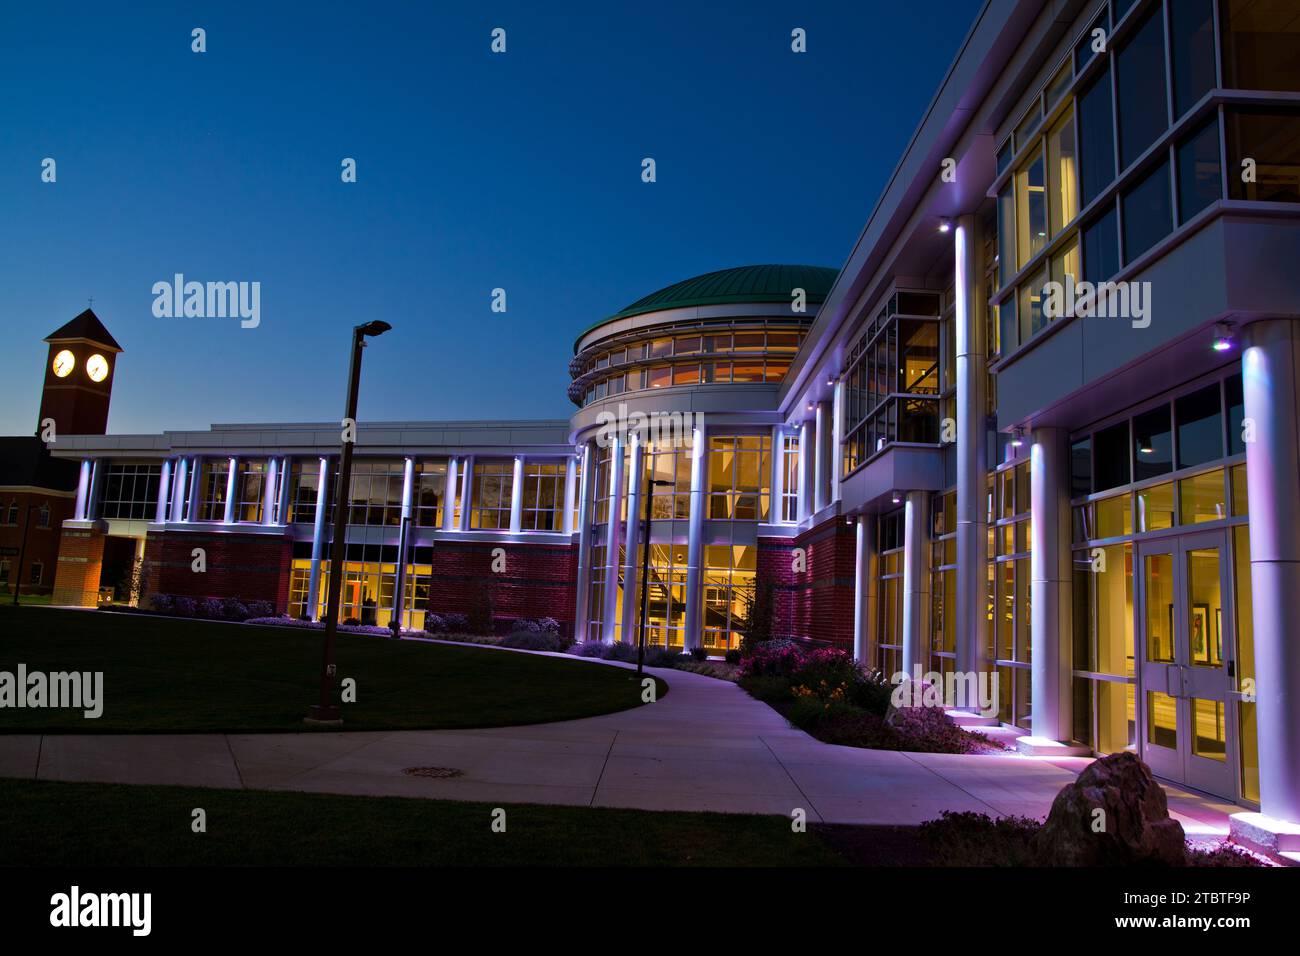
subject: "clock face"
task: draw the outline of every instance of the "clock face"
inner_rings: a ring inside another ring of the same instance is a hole
[[[102,382],[108,374],[109,368],[107,360],[100,354],[96,353],[87,360],[86,369],[88,375],[93,382]]]
[[[52,368],[56,376],[61,378],[67,376],[73,369],[75,365],[75,357],[71,351],[65,349],[58,352],[55,356],[52,364]]]

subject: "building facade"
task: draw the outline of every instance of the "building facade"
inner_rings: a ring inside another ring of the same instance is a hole
[[[841,270],[752,265],[672,284],[595,324],[575,341],[569,421],[362,424],[349,503],[344,617],[419,628],[424,613],[461,610],[486,590],[502,617],[556,616],[581,640],[633,640],[643,623],[651,642],[721,653],[735,646],[751,603],[769,602],[774,634],[843,646],[880,670],[997,675],[999,720],[1022,731],[1028,753],[1136,751],[1163,777],[1300,824],[1300,635],[1287,601],[1300,590],[1300,281],[1300,12],[1286,0],[988,0]],[[339,428],[293,424],[228,426],[150,436],[61,435],[51,453],[80,463],[74,515],[64,523],[57,592],[69,603],[87,603],[99,588],[94,556],[112,538],[130,538],[153,569],[151,591],[268,600],[286,614],[320,614]],[[206,573],[192,570],[196,547],[207,554]]]

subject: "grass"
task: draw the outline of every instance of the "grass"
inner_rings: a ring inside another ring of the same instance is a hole
[[[507,805],[505,833],[491,831],[493,804],[386,797],[363,797],[177,787],[0,780],[0,805],[5,808],[5,837],[0,842],[0,865],[49,867],[198,865],[313,866],[843,866],[846,858],[815,832],[793,833],[789,819],[781,816],[668,812],[531,805]],[[195,807],[206,811],[207,833],[195,834],[190,830]]]
[[[0,606],[0,670],[13,671],[21,661],[31,671],[103,671],[104,716],[90,721],[73,709],[0,709],[0,732],[232,732],[304,730],[302,718],[318,696],[322,633],[214,622],[103,612]],[[573,719],[626,709],[641,704],[639,684],[626,670],[582,661],[471,647],[395,641],[380,637],[340,634],[337,643],[338,676],[355,679],[357,702],[342,705],[346,730],[434,729],[503,726]],[[659,696],[668,690],[660,681]]]

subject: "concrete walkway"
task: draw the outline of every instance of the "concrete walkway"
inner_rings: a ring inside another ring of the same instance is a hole
[[[1056,793],[1090,761],[1080,758],[1052,760],[1014,755],[938,755],[872,751],[824,744],[789,726],[781,716],[731,683],[676,670],[650,670],[670,683],[671,691],[656,704],[604,716],[549,724],[478,730],[222,735],[0,735],[0,775],[54,781],[89,781],[398,796],[511,803],[539,803],[665,810],[747,812],[786,815],[801,807],[810,821],[853,824],[918,824],[946,810],[1045,817]],[[1192,838],[1227,835],[1231,803],[1170,789],[1170,807]],[[408,776],[403,768],[431,766],[459,769],[464,775],[448,779]]]

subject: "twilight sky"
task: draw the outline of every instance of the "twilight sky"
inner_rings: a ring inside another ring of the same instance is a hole
[[[651,291],[692,275],[737,265],[777,262],[841,266],[983,0],[603,3],[236,2],[0,5],[0,364],[0,435],[33,433],[46,354],[42,338],[86,307],[87,299],[121,344],[109,431],[149,432],[227,422],[338,420],[351,325],[381,317],[395,327],[367,351],[359,416],[362,420],[568,417],[567,364],[578,332]],[[155,318],[153,285],[177,273],[189,280],[261,282],[260,326],[241,329],[238,318]],[[790,52],[793,28],[807,30],[808,53]],[[507,53],[489,49],[493,27],[506,29]],[[344,157],[357,161],[357,183],[339,179]],[[657,161],[657,183],[640,181],[644,157]],[[195,26],[207,31],[207,53],[190,51]],[[490,311],[495,287],[506,289],[508,312]],[[57,182],[40,181],[45,157],[57,162]]]

